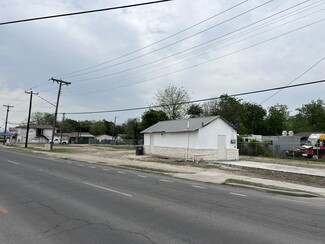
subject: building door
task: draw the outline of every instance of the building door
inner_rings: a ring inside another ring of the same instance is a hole
[[[226,150],[226,136],[224,135],[218,135],[218,160],[226,160],[226,155],[227,157]]]

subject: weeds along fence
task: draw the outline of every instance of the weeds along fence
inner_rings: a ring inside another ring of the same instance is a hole
[[[278,157],[283,156],[296,158],[294,157],[301,157],[301,152],[300,154],[297,150],[301,145],[298,143],[282,143],[262,142],[239,142],[237,143],[237,147],[239,150],[239,154],[241,155],[254,156],[271,156]]]
[[[93,144],[110,145],[143,145],[143,140],[128,139],[118,140],[102,140],[100,141],[96,139],[90,139],[89,142],[89,144]]]

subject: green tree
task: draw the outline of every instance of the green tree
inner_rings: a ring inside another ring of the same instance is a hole
[[[141,124],[137,118],[133,118],[135,119],[128,119],[124,126],[125,126],[126,133],[127,135],[127,139],[130,139],[137,140],[141,138],[140,131],[141,133]]]
[[[194,118],[201,117],[203,114],[203,109],[200,105],[196,104],[192,104],[188,109],[187,114],[188,114],[190,118]]]
[[[218,99],[217,108],[217,115],[221,116],[231,123],[235,125],[239,124],[241,122],[241,118],[243,110],[243,105],[241,104],[241,100],[234,97],[229,96],[225,94],[221,96],[220,95],[220,99]]]
[[[295,132],[308,131],[321,131],[325,130],[325,105],[323,100],[319,99],[316,101],[312,100],[310,103],[302,105],[302,106],[303,107],[295,109],[299,112],[291,119],[291,124],[292,128]]]
[[[266,131],[265,133],[269,135],[281,135],[282,130],[288,130],[289,111],[287,105],[275,104],[277,105],[272,106],[268,108],[268,113],[266,119]]]
[[[216,98],[215,100],[211,100],[203,103],[202,106],[203,112],[203,116],[213,116],[217,115],[218,112],[217,111],[218,102]]]
[[[214,116],[219,115],[221,116],[231,123],[235,125],[239,125],[241,121],[241,118],[243,110],[243,106],[240,99],[238,99],[234,97],[228,96],[227,94],[223,94],[225,95],[222,95],[217,99],[206,102],[203,105],[203,112],[204,116]]]
[[[160,121],[168,120],[168,117],[164,111],[150,109],[150,110],[147,111],[143,113],[142,118],[141,125],[142,129],[145,129],[159,122]]]
[[[106,133],[106,127],[104,121],[95,121],[91,123],[89,131],[90,133],[96,136],[101,135]]]
[[[154,97],[155,101],[155,105],[161,106],[162,110],[163,111],[167,114],[168,118],[172,120],[183,118],[186,114],[188,105],[183,103],[189,102],[190,98],[190,97],[187,90],[183,87],[179,88],[173,85],[169,84],[166,88],[162,90],[158,90]]]
[[[113,122],[109,121],[108,121],[104,119],[103,122],[105,125],[106,131],[104,132],[108,135],[110,135],[114,137],[116,134],[115,128],[116,130],[116,128]]]
[[[79,132],[89,132],[90,130],[90,126],[91,128],[92,121],[86,120],[82,121],[79,121]]]
[[[75,120],[67,118],[67,119],[64,120],[64,124],[62,130],[65,133],[70,133],[79,131],[79,122]]]
[[[240,133],[243,134],[257,134],[266,135],[265,127],[265,122],[266,112],[264,108],[260,105],[252,103],[246,102],[242,104],[243,106],[242,121],[242,125],[240,129]]]
[[[54,115],[49,113],[33,112],[31,118],[32,123],[39,125],[53,125],[54,121]]]

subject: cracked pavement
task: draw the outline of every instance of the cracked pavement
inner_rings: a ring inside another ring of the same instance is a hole
[[[311,199],[281,196],[224,186],[200,183],[200,188],[194,187],[191,181],[173,178],[156,174],[150,174],[124,169],[122,175],[119,169],[101,165],[50,159],[6,151],[0,148],[0,243],[152,243],[322,243],[325,238],[324,198]]]

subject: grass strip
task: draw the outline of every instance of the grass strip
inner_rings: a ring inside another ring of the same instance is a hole
[[[226,184],[237,184],[249,186],[255,187],[264,188],[275,190],[278,190],[292,192],[298,192],[305,193],[316,194],[311,192],[305,191],[304,191],[296,189],[282,187],[271,185],[266,185],[264,184],[251,182],[242,180],[234,179],[228,179],[223,183]]]

